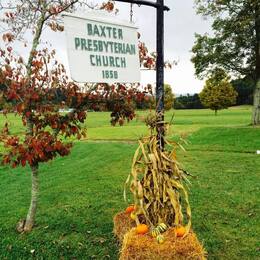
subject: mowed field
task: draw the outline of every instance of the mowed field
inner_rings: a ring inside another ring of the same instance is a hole
[[[111,127],[109,123],[109,113],[90,112],[87,119],[88,139],[76,142],[70,157],[58,158],[48,164],[40,166],[40,193],[36,227],[31,234],[18,234],[14,228],[18,220],[26,216],[30,200],[30,172],[28,168],[11,169],[0,165],[0,259],[118,259],[118,244],[112,233],[113,225],[113,215],[125,208],[127,204],[123,200],[123,186],[130,169],[137,139],[149,133],[142,120],[148,112],[138,111],[136,119],[122,127]],[[191,178],[190,197],[193,221],[193,228],[208,252],[208,259],[221,259],[225,260],[240,259],[260,259],[260,155],[256,155],[256,150],[260,150],[260,128],[251,128],[250,123],[251,107],[235,107],[221,112],[216,117],[211,110],[180,110],[167,112],[166,117],[168,121],[175,115],[168,138],[181,138],[187,139],[186,152],[178,151],[178,159],[195,178]],[[20,133],[24,130],[17,118],[11,115],[9,119],[14,132]],[[5,121],[0,114],[0,125]]]

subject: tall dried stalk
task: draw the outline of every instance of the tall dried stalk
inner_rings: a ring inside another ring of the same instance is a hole
[[[187,178],[187,172],[182,170],[176,158],[176,153],[177,143],[168,141],[165,138],[165,149],[162,151],[159,146],[157,136],[151,130],[151,135],[140,140],[139,141],[139,145],[134,155],[131,174],[127,177],[126,185],[129,185],[134,198],[134,202],[136,207],[137,222],[144,222],[152,227],[156,227],[159,223],[164,223],[169,226],[175,226],[186,225],[186,233],[188,233],[191,226],[191,212],[186,187],[189,182]]]

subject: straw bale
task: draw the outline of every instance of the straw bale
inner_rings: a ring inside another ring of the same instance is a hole
[[[202,246],[199,242],[194,232],[190,231],[186,237],[182,238],[177,238],[175,234],[174,228],[171,228],[164,233],[163,235],[165,239],[164,243],[160,244],[150,234],[140,235],[136,233],[135,228],[132,228],[124,237],[122,248],[120,256],[120,260],[185,260],[205,260],[206,253]]]
[[[116,214],[113,219],[114,223],[114,227],[113,231],[115,235],[118,239],[121,244],[123,241],[124,235],[132,229],[136,225],[134,220],[131,219],[129,214],[124,212],[119,212],[121,213]]]

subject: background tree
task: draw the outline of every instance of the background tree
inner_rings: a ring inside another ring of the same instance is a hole
[[[172,91],[172,89],[170,85],[168,84],[164,84],[164,106],[165,110],[169,110],[173,108],[174,102],[175,97]]]
[[[238,79],[232,80],[231,83],[235,90],[238,94],[236,102],[236,105],[248,105],[252,104],[253,100],[254,89],[255,85],[253,81],[249,79],[245,78],[240,78]]]
[[[146,90],[147,95],[143,96],[143,98],[138,100],[139,99],[134,99],[134,103],[137,109],[155,109],[156,107],[155,100],[154,91],[152,91],[152,86],[148,84],[146,89],[148,89],[148,91]],[[173,108],[175,97],[175,95],[173,94],[171,86],[169,84],[165,84],[164,87],[164,108],[165,110],[169,110]]]
[[[252,125],[260,124],[260,0],[195,0],[198,13],[206,17],[211,17],[213,20],[212,26],[213,32],[212,36],[197,34],[195,44],[192,50],[194,54],[192,60],[195,66],[197,76],[201,78],[206,77],[216,66],[224,69],[230,73],[233,73],[243,77],[245,76],[255,82],[254,97],[254,103],[252,117]]]
[[[205,107],[202,105],[198,94],[193,94],[195,95],[186,94],[188,95],[181,95],[175,99],[174,104],[174,108],[177,109],[201,109]]]
[[[12,103],[6,101],[4,97],[3,92],[1,90],[7,87],[3,84],[0,84],[0,111],[3,112],[7,110],[11,110],[13,105]]]
[[[221,109],[227,108],[233,104],[235,104],[236,100],[237,93],[233,88],[229,80],[230,79],[224,71],[220,69],[216,69],[212,74],[210,78],[207,80],[205,85],[202,91],[199,95],[202,103],[205,107],[209,107],[211,109],[215,111],[215,115],[217,115],[217,111]]]

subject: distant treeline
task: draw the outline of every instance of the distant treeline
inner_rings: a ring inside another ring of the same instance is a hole
[[[193,94],[195,95],[186,94],[188,95],[181,95],[175,99],[174,104],[174,109],[201,109],[205,107],[201,104],[200,99],[198,94]]]
[[[238,94],[235,106],[236,105],[249,105],[253,104],[253,100],[254,82],[247,79],[236,79],[231,82],[234,88]],[[199,94],[189,94],[185,95],[181,95],[175,98],[173,102],[173,109],[201,109],[205,107],[200,102]],[[137,109],[155,109],[155,102],[154,97],[149,96],[143,101],[133,100],[131,106]],[[170,109],[172,102],[173,98],[171,92],[167,91],[166,87],[165,98],[165,104],[168,110]],[[0,111],[4,108],[12,106],[12,104],[7,104],[4,100],[1,94],[1,89],[6,86],[0,85]],[[108,103],[107,106],[96,110],[102,111],[108,111],[110,107]]]
[[[231,83],[238,94],[235,105],[251,105],[253,104],[253,100],[254,82],[251,81],[247,79],[236,79],[231,82]],[[199,94],[196,94],[192,95],[189,94],[185,95],[181,95],[175,98],[174,104],[174,108],[177,109],[200,109],[204,108],[200,101]]]

